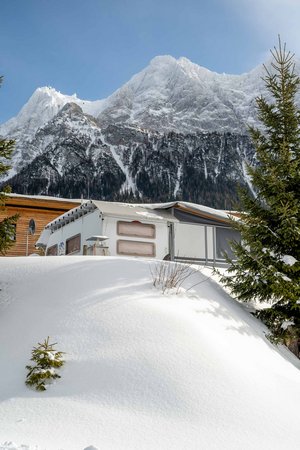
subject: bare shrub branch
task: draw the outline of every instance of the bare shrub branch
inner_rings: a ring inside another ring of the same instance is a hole
[[[193,276],[199,274],[199,272],[193,268],[191,264],[182,263],[176,262],[178,261],[172,262],[163,260],[155,263],[154,265],[150,265],[150,271],[152,278],[153,286],[160,290],[164,294],[169,291],[175,291],[176,294],[178,294],[184,282],[191,278]],[[201,280],[187,288],[186,291],[188,291],[198,285],[208,280],[211,277],[207,277]]]

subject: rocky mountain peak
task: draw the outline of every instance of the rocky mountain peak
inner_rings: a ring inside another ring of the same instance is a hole
[[[262,65],[243,75],[218,74],[198,65],[183,57],[177,59],[169,55],[154,57],[149,65],[106,99],[95,101],[80,100],[76,95],[65,95],[50,87],[38,88],[17,116],[0,127],[0,136],[16,138],[16,150],[13,159],[13,169],[9,174],[11,185],[16,192],[69,196],[79,196],[87,191],[96,198],[115,199],[135,198],[138,194],[142,199],[154,201],[179,198],[226,208],[236,196],[236,185],[248,182],[244,163],[253,159],[253,150],[247,135],[247,125],[257,125],[255,99],[260,93],[265,94],[262,77],[265,73]],[[300,70],[297,62],[296,71]]]
[[[25,139],[30,139],[38,129],[44,125],[56,115],[67,102],[77,101],[76,94],[69,96],[62,94],[51,87],[39,87],[34,92],[27,102],[20,111],[18,115],[10,120],[0,127],[0,133],[4,136],[9,136],[18,140],[18,138]]]
[[[82,114],[83,112],[82,108],[76,103],[74,102],[68,102],[70,103],[66,103],[61,109],[59,113],[60,116],[67,114],[69,115],[78,114]]]

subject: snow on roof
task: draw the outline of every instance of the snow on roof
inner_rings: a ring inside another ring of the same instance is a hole
[[[79,203],[83,202],[82,201],[81,199],[74,199],[57,197],[42,195],[29,195],[25,194],[9,193],[4,194],[8,197],[15,198],[27,198],[33,200],[46,200],[62,202]]]
[[[39,247],[46,248],[51,232],[50,228],[44,228],[41,233],[35,245],[37,247]]]
[[[171,213],[167,211],[153,211],[149,212],[149,209],[146,204],[133,204],[117,202],[93,201],[93,203],[103,214],[113,216],[124,216],[129,218],[133,218],[140,221],[143,217],[146,220],[152,220],[156,221],[159,220],[166,221],[164,220],[173,221],[178,221]]]
[[[107,216],[126,218],[140,221],[143,219],[149,221],[166,221],[179,222],[169,211],[157,211],[152,210],[149,213],[149,209],[141,205],[125,203],[89,200],[63,214],[46,225],[46,229],[54,230],[84,215],[97,209],[103,214]]]
[[[69,222],[74,220],[89,212],[93,212],[96,208],[92,201],[91,200],[89,201],[84,203],[79,206],[75,207],[71,209],[67,212],[59,216],[55,219],[47,224],[44,229],[51,229],[52,231],[61,226],[65,225]]]
[[[197,204],[189,202],[177,201],[163,203],[145,204],[144,206],[145,208],[154,209],[168,209],[173,207],[177,207],[185,210],[189,212],[212,217],[212,218],[224,220],[228,221],[230,215],[228,212]]]
[[[145,204],[136,204],[117,202],[112,202],[93,200],[89,200],[65,213],[46,225],[46,229],[51,229],[52,231],[88,213],[93,211],[97,208],[101,213],[107,216],[126,218],[134,220],[161,221],[179,222],[169,209],[176,207],[189,213],[211,218],[222,221],[228,222],[231,216],[228,212],[193,203],[177,201],[165,203]]]
[[[29,195],[11,193],[6,195],[13,198],[16,197],[43,200],[57,201],[75,203],[81,204],[60,216],[56,219],[48,224],[47,228],[58,220],[62,221],[65,217],[75,213],[75,209],[79,211],[81,206],[92,202],[103,214],[114,216],[124,216],[137,219],[143,217],[150,220],[167,220],[177,222],[177,220],[170,212],[164,211],[171,208],[176,207],[198,215],[208,216],[215,219],[219,219],[228,221],[230,217],[233,218],[228,211],[221,210],[189,202],[179,201],[175,201],[163,203],[141,204],[136,204],[120,202],[112,202],[96,200],[88,200],[64,198],[39,195]],[[153,212],[146,211],[150,209]]]

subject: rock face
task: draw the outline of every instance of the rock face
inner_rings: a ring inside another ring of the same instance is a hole
[[[252,156],[252,150],[247,136],[219,132],[186,134],[172,132],[165,134],[155,133],[125,126],[111,125],[101,128],[96,119],[83,113],[78,105],[71,103],[64,106],[60,112],[48,123],[37,131],[33,140],[23,149],[24,155],[32,155],[37,148],[41,152],[8,181],[14,192],[27,194],[41,194],[75,198],[88,197],[114,200],[167,201],[171,199],[184,199],[217,207],[233,208],[237,197],[237,186],[245,184],[243,160]]]
[[[246,122],[254,121],[255,111],[255,98],[263,87],[260,79],[261,67],[248,74],[239,76],[217,74],[199,66],[184,58],[176,59],[170,56],[160,56],[153,59],[148,67],[138,74],[106,100],[98,116],[101,121],[105,123],[133,124],[152,130],[163,132],[172,131],[184,133],[203,131],[235,132],[240,133],[246,131]]]
[[[170,56],[155,57],[148,66],[108,98],[93,102],[81,100],[75,96],[66,96],[50,88],[39,88],[16,117],[0,127],[0,136],[16,138],[16,149],[13,159],[13,167],[9,175],[9,182],[14,192],[30,194],[45,194],[69,197],[90,197],[109,200],[163,201],[178,199],[193,201],[220,208],[234,208],[238,186],[247,184],[245,165],[253,159],[253,150],[247,136],[247,125],[256,124],[255,111],[255,97],[264,91],[261,65],[246,75],[219,75],[197,65],[184,58],[176,59]]]

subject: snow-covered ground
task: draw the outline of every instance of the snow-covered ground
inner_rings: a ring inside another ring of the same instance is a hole
[[[0,258],[0,450],[82,450],[92,446],[99,450],[184,450],[272,450],[299,450],[300,361],[286,350],[274,348],[265,337],[263,326],[225,293],[219,285],[198,271],[187,284],[205,280],[189,291],[174,295],[162,295],[152,285],[148,261],[102,257],[33,257],[29,258]],[[44,392],[36,392],[25,387],[26,368],[34,345],[49,336],[66,355],[66,363],[60,372],[63,377]]]

